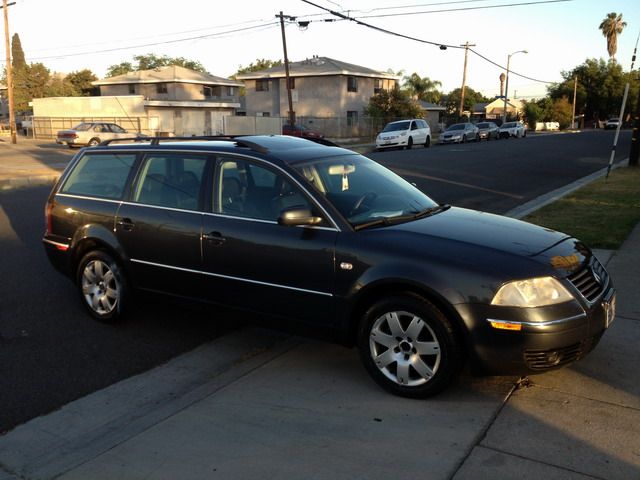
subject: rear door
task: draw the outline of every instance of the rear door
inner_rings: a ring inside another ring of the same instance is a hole
[[[207,171],[207,155],[170,152],[152,152],[144,156],[129,202],[123,202],[116,216],[115,229],[117,237],[130,260],[130,270],[136,283],[140,288],[187,296],[198,297],[201,265],[200,239],[202,227],[202,183]]]
[[[326,219],[322,226],[310,228],[281,226],[277,222],[280,212],[287,207],[303,206],[322,216],[308,195],[284,172],[258,160],[222,155],[217,159],[212,202],[212,213],[205,215],[203,225],[203,265],[208,277],[208,294],[210,299],[242,308],[329,325],[334,322],[334,252],[338,230]]]

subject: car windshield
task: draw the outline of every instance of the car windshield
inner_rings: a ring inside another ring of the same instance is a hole
[[[94,124],[88,123],[81,123],[73,128],[73,130],[80,131],[88,131],[93,125]]]
[[[371,160],[360,155],[343,155],[316,159],[293,165],[298,172],[305,177],[311,186],[327,198],[346,220],[356,227],[380,219],[389,219],[399,221],[411,221],[415,215],[438,206],[435,202],[415,187],[391,171]]]
[[[517,124],[514,122],[509,122],[504,124],[503,123],[503,128],[511,128],[516,127]]]
[[[481,129],[490,128],[490,124],[488,123],[479,123],[478,122],[477,127]]]
[[[410,123],[409,121],[401,121],[399,122],[395,122],[387,124],[382,131],[383,132],[400,131],[409,129]]]
[[[452,125],[447,128],[447,131],[464,130],[465,128],[465,124],[455,124],[453,125]]]

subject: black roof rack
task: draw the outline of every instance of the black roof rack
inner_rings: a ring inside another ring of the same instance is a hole
[[[210,135],[208,136],[184,136],[156,137],[143,136],[105,140],[98,145],[103,146],[107,146],[115,142],[148,142],[153,146],[161,145],[159,143],[178,141],[230,141],[235,143],[239,147],[248,148],[252,150],[264,154],[270,150],[266,147],[250,140],[251,135]],[[339,145],[323,138],[306,138],[306,139],[318,144],[329,146],[339,147]]]
[[[156,146],[162,142],[183,141],[214,141],[218,140],[223,141],[233,141],[240,147],[248,148],[261,153],[267,153],[268,149],[262,146],[257,143],[241,139],[245,135],[218,135],[214,136],[191,136],[149,137],[141,137],[119,138],[102,141],[99,145],[102,146],[107,146],[115,142],[150,142],[150,145]]]

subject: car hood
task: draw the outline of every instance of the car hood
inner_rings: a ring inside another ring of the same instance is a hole
[[[399,136],[399,135],[407,133],[407,130],[393,130],[395,131],[390,131],[382,132],[378,135],[379,137],[390,136]]]
[[[566,234],[510,218],[477,211],[453,207],[435,215],[414,221],[377,229],[384,243],[401,254],[416,259],[422,258],[445,263],[457,263],[467,268],[486,270],[496,269],[499,264],[501,270],[509,270],[516,275],[522,274],[547,275],[553,273],[559,276],[564,276],[579,268],[591,254],[590,250],[582,243]]]
[[[452,136],[461,135],[465,133],[465,130],[453,130],[451,131],[447,131],[443,132],[443,135],[448,136]]]

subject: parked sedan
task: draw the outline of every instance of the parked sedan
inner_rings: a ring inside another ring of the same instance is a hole
[[[526,136],[526,130],[524,126],[521,122],[506,122],[500,126],[499,133],[500,138],[507,138],[511,137],[520,138]]]
[[[477,124],[479,131],[479,136],[480,140],[484,139],[488,140],[495,139],[499,139],[499,129],[497,125],[493,122],[482,122]]]
[[[620,120],[616,117],[617,118],[611,118],[606,121],[604,128],[607,129],[617,129],[620,124]]]
[[[321,133],[308,128],[302,125],[297,124],[292,126],[289,124],[284,124],[282,128],[282,134],[285,135],[294,136],[304,138],[313,139],[324,138],[324,135]]]
[[[479,137],[479,130],[477,126],[468,122],[466,123],[461,123],[450,125],[440,137],[440,143],[465,143],[471,140],[478,141]]]
[[[114,123],[94,122],[84,122],[71,129],[57,132],[56,143],[61,144],[67,144],[70,148],[84,146],[93,146],[97,145],[103,141],[121,138],[143,137],[145,136],[138,133],[131,133]]]

